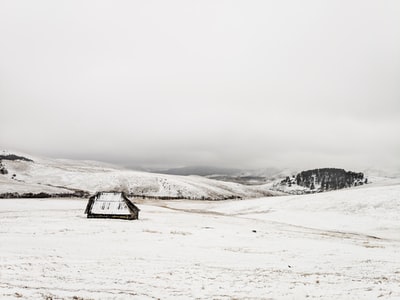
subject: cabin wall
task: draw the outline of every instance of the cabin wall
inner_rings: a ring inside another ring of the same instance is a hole
[[[87,218],[98,218],[115,219],[120,219],[131,220],[138,219],[138,213],[129,215],[119,215],[101,214],[89,214],[91,213],[87,214]]]

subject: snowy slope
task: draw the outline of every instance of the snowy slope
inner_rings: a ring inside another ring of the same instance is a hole
[[[227,299],[400,299],[400,184],[389,186],[373,186],[309,195],[274,197],[236,201],[225,201],[143,200],[137,204],[141,210],[139,221],[88,219],[83,214],[87,201],[79,199],[0,199],[0,299]]]
[[[33,162],[18,160],[3,160],[2,162],[8,171],[8,175],[1,175],[0,194],[16,190],[30,193],[33,186],[37,192],[39,190],[49,193],[80,190],[92,193],[97,191],[122,190],[132,195],[141,196],[200,199],[210,199],[214,200],[232,198],[247,198],[275,195],[280,193],[270,191],[267,186],[247,186],[235,183],[217,181],[197,176],[182,176],[158,174],[128,170],[107,164],[89,161],[83,161],[48,159],[28,156]]]
[[[205,210],[209,213],[240,215],[259,220],[277,221],[296,226],[334,231],[340,231],[358,234],[371,235],[381,238],[396,239],[400,241],[400,181],[398,178],[396,183],[390,180],[386,186],[381,181],[378,185],[373,184],[361,187],[314,194],[285,196],[268,198],[250,199],[246,201],[227,201],[223,203],[208,203],[208,204],[188,202],[187,204],[172,202],[171,206],[188,207],[201,210]]]
[[[36,183],[28,183],[15,180],[9,178],[3,175],[0,175],[0,194],[16,194],[20,195],[29,193],[36,194],[42,193],[61,194],[70,194],[71,190],[66,189],[62,188],[48,186]]]

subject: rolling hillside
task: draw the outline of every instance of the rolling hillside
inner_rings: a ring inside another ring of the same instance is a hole
[[[2,152],[1,161],[4,171],[0,178],[0,194],[4,197],[33,196],[85,196],[97,191],[114,190],[122,190],[132,196],[153,197],[164,199],[173,198],[179,198],[203,200],[216,200],[242,198],[253,198],[265,196],[281,195],[282,193],[271,191],[266,185],[254,186],[248,186],[236,183],[218,181],[198,176],[182,176],[150,173],[128,170],[112,165],[99,162],[41,158],[28,155]]]

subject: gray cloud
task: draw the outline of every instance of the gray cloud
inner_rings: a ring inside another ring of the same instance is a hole
[[[400,3],[396,1],[275,1],[154,1],[137,2],[125,1],[70,1],[61,3],[52,1],[2,1],[0,5],[0,97],[1,103],[0,140],[3,147],[58,157],[103,159],[124,164],[168,166],[202,164],[238,167],[293,166],[305,167],[323,165],[355,167],[400,165],[399,151],[400,107]]]

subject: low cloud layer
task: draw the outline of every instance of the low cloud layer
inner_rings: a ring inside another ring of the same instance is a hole
[[[84,1],[53,2],[5,1],[0,4],[0,99],[1,103],[0,138],[1,147],[55,157],[97,159],[128,165],[158,166],[209,165],[248,168],[276,166],[295,167],[339,166],[346,167],[400,167],[400,23],[400,3],[396,1],[312,1],[256,2],[238,1]]]

